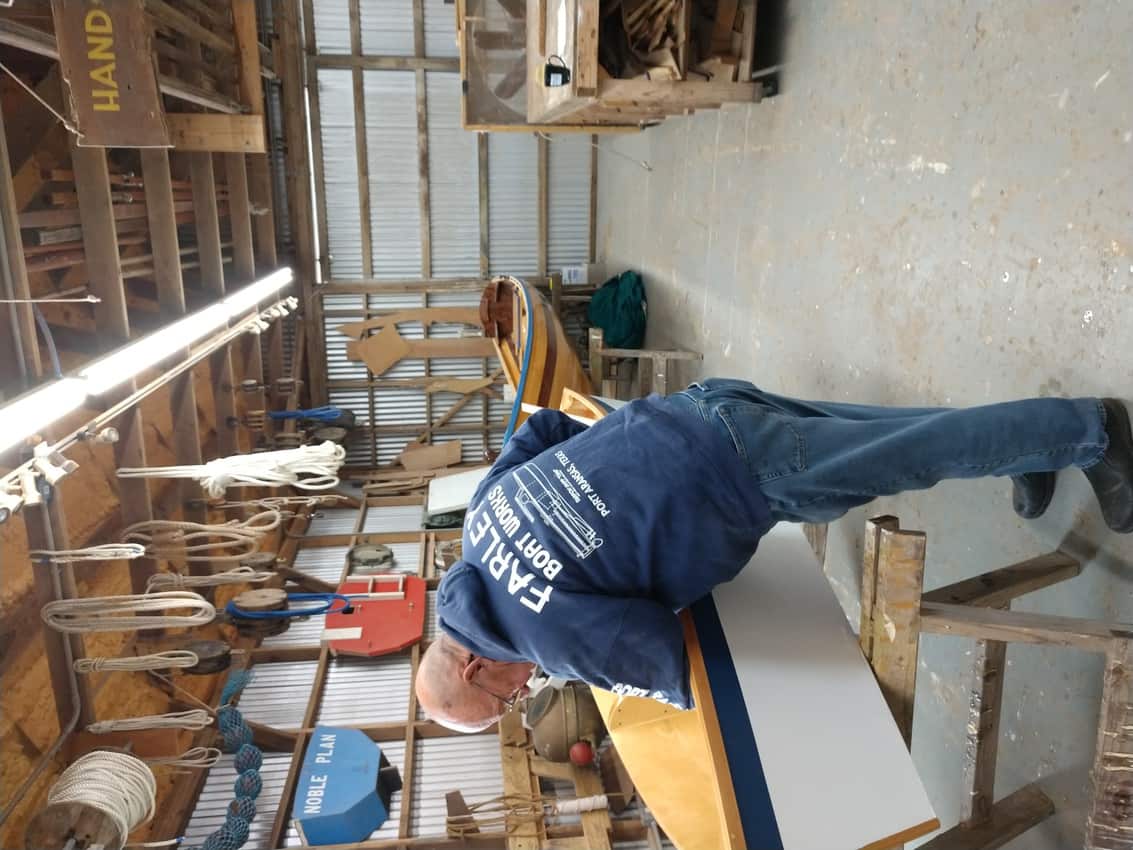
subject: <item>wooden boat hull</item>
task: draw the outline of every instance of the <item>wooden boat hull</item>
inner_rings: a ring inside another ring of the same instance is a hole
[[[485,287],[480,304],[480,316],[485,335],[494,342],[507,382],[516,393],[517,400],[509,426],[508,435],[525,420],[528,414],[521,408],[523,404],[557,409],[567,387],[585,393],[591,393],[590,380],[561,324],[550,305],[535,288],[515,277],[497,276]]]

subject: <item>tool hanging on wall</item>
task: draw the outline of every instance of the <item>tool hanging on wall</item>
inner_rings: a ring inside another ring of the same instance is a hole
[[[207,524],[161,520],[144,521],[127,527],[123,533],[123,541],[140,543],[145,546],[147,555],[157,558],[182,560],[187,563],[237,562],[258,551],[261,538],[277,529],[283,520],[278,510],[269,509],[243,520],[235,520],[222,524]]]
[[[202,465],[162,467],[121,468],[116,471],[120,478],[192,478],[198,480],[208,495],[214,498],[221,498],[228,487],[237,485],[275,487],[288,485],[305,490],[327,490],[339,485],[337,474],[345,459],[345,449],[330,442],[271,452],[262,452],[219,458]]]
[[[118,631],[135,631],[166,628],[183,628],[211,623],[216,615],[214,606],[198,594],[186,591],[171,591],[137,596],[90,597],[58,600],[47,603],[41,610],[41,617],[45,624],[57,631],[71,633]],[[157,613],[188,610],[193,613]]]

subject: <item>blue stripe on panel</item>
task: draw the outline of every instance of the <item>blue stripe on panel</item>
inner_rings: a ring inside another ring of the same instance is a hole
[[[758,750],[755,735],[723,628],[715,605],[710,595],[695,602],[690,608],[704,660],[738,806],[746,843],[749,850],[783,850],[783,845]]]

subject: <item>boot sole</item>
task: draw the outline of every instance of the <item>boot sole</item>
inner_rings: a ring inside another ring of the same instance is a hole
[[[1120,425],[1120,433],[1116,435],[1121,441],[1126,459],[1133,458],[1133,430],[1128,410],[1123,402],[1117,399],[1103,399],[1112,403],[1106,407],[1107,418],[1116,412]],[[1133,518],[1127,524],[1117,527],[1111,526],[1111,530],[1120,533],[1133,533]],[[1124,471],[1133,483],[1133,463],[1130,463],[1131,468]]]

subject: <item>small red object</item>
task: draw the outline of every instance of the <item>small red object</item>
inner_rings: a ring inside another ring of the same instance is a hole
[[[584,766],[592,764],[594,760],[594,752],[592,746],[586,741],[578,741],[572,745],[569,751],[569,758],[572,763],[578,766]]]
[[[337,592],[351,598],[351,613],[330,613],[326,615],[324,637],[331,651],[337,654],[364,656],[377,656],[399,651],[420,641],[423,635],[426,603],[426,582],[422,578],[400,574],[378,574],[373,576],[355,577],[339,586]]]

